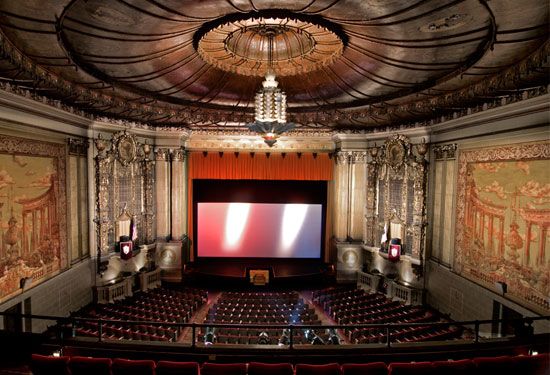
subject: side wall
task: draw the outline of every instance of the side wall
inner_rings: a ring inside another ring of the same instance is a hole
[[[16,296],[0,306],[0,311],[4,311],[20,303],[23,305],[22,312],[26,314],[58,316],[67,316],[71,313],[92,302],[92,286],[94,282],[94,276],[95,262],[89,258],[79,263],[73,265],[70,269],[47,281]],[[47,327],[55,324],[55,321],[33,320],[32,327],[24,325],[24,330],[38,333],[44,331]],[[4,320],[0,316],[0,326],[3,327]]]
[[[94,246],[88,240],[94,233],[89,226],[89,219],[92,214],[87,209],[90,201],[93,202],[93,191],[88,195],[88,175],[86,139],[91,125],[89,120],[4,92],[0,92],[0,140],[23,139],[33,142],[46,142],[62,149],[62,157],[66,166],[65,174],[61,180],[66,182],[60,191],[64,192],[63,198],[66,202],[66,212],[59,210],[55,213],[65,215],[58,223],[66,223],[66,227],[59,231],[64,234],[63,240],[67,244],[61,255],[65,260],[63,267],[52,277],[45,281],[29,278],[21,286],[19,277],[14,280],[19,288],[15,291],[0,304],[0,311],[5,311],[20,304],[22,313],[43,315],[66,316],[91,302],[94,279],[95,260],[90,257],[90,250]],[[5,235],[8,216],[7,207],[14,202],[13,196],[19,193],[22,185],[30,183],[45,170],[28,171],[28,181],[3,185],[0,191],[0,201],[4,206],[4,215],[0,215],[0,235]],[[10,249],[10,257],[6,257],[6,251],[2,252],[3,275],[7,274],[21,263],[28,261],[20,247],[19,235],[27,233],[29,224],[24,226],[19,219],[17,224],[17,244],[3,243],[4,249]],[[24,331],[41,332],[55,321],[23,321]],[[28,251],[40,254],[43,250],[37,244],[43,234],[36,234],[38,240],[30,245]],[[0,171],[9,170],[7,165],[0,165]],[[0,329],[4,327],[4,319],[0,316]],[[22,169],[26,159],[18,159]],[[29,150],[27,154],[32,156],[35,150]],[[11,153],[4,153],[10,161]],[[41,260],[46,263],[46,258],[42,256]]]
[[[513,310],[524,316],[548,315],[550,312],[520,304],[499,290],[496,285],[488,283],[483,286],[460,275],[455,260],[455,235],[457,206],[456,191],[458,158],[446,157],[444,163],[455,163],[451,173],[444,173],[444,185],[452,184],[454,191],[450,200],[448,192],[441,190],[435,183],[435,166],[437,162],[431,164],[429,203],[428,260],[425,269],[426,273],[425,286],[427,290],[427,303],[444,313],[448,313],[452,319],[459,320],[492,319],[494,301]],[[443,147],[456,145],[457,156],[461,150],[476,148],[484,148],[530,142],[548,142],[550,127],[548,115],[548,95],[480,113],[467,118],[451,121],[434,128],[431,137],[432,148]],[[543,329],[549,330],[549,324],[541,324]],[[437,190],[440,199],[434,195]],[[507,235],[508,228],[504,228]]]

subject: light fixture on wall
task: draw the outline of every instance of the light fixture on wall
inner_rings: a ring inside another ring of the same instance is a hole
[[[260,133],[266,144],[271,148],[276,142],[278,137],[283,133],[291,130],[295,128],[295,124],[286,121],[286,110],[287,106],[285,93],[279,89],[273,67],[273,40],[276,35],[281,32],[276,25],[266,25],[260,30],[267,37],[268,45],[268,68],[262,86],[255,96],[255,122],[247,125],[250,130],[255,132]]]

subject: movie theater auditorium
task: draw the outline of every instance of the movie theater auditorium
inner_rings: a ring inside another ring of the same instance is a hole
[[[548,374],[550,370],[550,236],[549,5],[541,0],[431,0],[414,2],[367,0],[220,0],[198,1],[142,0],[21,0],[0,2],[0,358],[1,374],[236,374],[240,375],[375,374]]]

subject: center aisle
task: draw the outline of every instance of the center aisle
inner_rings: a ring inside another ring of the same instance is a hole
[[[218,300],[221,296],[222,292],[217,291],[217,292],[208,291],[208,301],[193,315],[189,321],[189,323],[203,323],[207,315],[209,310]],[[179,336],[178,342],[191,344],[192,337],[192,331],[191,327],[186,327],[183,331]],[[196,330],[197,334],[198,334],[199,330]]]
[[[303,291],[298,293],[299,294],[309,306],[314,308],[316,313],[320,320],[322,325],[338,325],[331,317],[329,317],[326,313],[320,306],[313,302],[312,297],[312,291]],[[340,339],[340,344],[349,344],[346,335],[342,330],[339,329],[336,331]]]

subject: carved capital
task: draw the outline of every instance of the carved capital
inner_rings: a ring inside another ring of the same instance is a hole
[[[454,144],[434,145],[433,147],[435,159],[453,159],[456,157],[457,143],[452,143]]]
[[[346,165],[350,163],[351,152],[345,151],[338,151],[336,154],[336,164],[339,165]]]
[[[170,157],[170,150],[166,148],[157,148],[155,151],[155,160],[158,161],[168,161]]]
[[[74,155],[87,155],[87,150],[89,146],[89,142],[87,139],[79,138],[69,138],[68,141],[68,148],[69,154]]]
[[[351,164],[365,164],[367,161],[367,152],[365,151],[352,151],[351,154],[350,160]]]
[[[185,152],[183,149],[179,148],[172,151],[171,157],[172,161],[184,161],[185,157]]]

